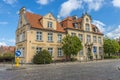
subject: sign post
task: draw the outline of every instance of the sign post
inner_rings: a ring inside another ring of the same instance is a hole
[[[20,58],[19,57],[21,54],[21,52],[17,50],[15,53],[16,57],[16,67],[19,67]]]

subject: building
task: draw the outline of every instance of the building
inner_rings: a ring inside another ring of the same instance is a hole
[[[14,54],[15,52],[15,46],[0,46],[0,54],[4,55],[2,54],[6,53],[9,53]]]
[[[79,60],[89,60],[89,56],[90,52],[92,54],[94,59],[101,59],[101,57],[103,54],[103,35],[96,26],[91,23],[92,21],[92,19],[90,15],[86,13],[81,16],[83,17],[79,18],[76,16],[71,16],[67,17],[61,21],[58,19],[59,21],[54,17],[52,13],[48,13],[47,15],[43,16],[28,12],[27,12],[25,8],[21,8],[20,11],[19,15],[19,19],[18,26],[16,32],[16,49],[21,51],[22,55],[21,56],[21,60],[22,60],[26,63],[31,63],[32,61],[32,59],[35,53],[43,49],[45,49],[49,51],[52,56],[52,59],[55,60],[60,60],[65,59],[65,57],[62,50],[62,45],[61,43],[62,39],[67,35],[65,34],[69,34],[73,36],[78,36],[82,42],[83,47],[83,51],[82,49],[77,56],[74,56]]]

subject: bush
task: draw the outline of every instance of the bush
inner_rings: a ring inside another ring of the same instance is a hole
[[[72,60],[73,62],[78,60],[76,59],[78,58],[71,58],[71,62]]]
[[[2,55],[0,55],[0,62],[12,62],[15,58],[15,57],[13,53],[5,53]]]
[[[4,53],[3,57],[5,61],[10,62],[14,60],[15,59],[15,55],[11,53]]]
[[[104,56],[104,59],[118,59],[120,57],[118,56]]]
[[[52,58],[50,54],[47,50],[42,50],[44,51],[41,51],[34,55],[33,59],[33,63],[36,64],[50,64],[52,60]]]

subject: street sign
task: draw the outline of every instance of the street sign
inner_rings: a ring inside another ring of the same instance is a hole
[[[18,58],[21,54],[21,53],[18,49],[15,53],[15,54]]]
[[[93,48],[93,52],[96,53],[96,48],[98,48],[94,46]]]

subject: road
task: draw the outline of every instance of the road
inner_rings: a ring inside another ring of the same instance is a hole
[[[85,62],[82,63],[78,62],[61,63],[45,65],[22,65],[27,68],[26,69],[16,70],[4,70],[6,69],[0,70],[0,80],[120,80],[120,70],[118,70],[118,67],[120,67],[120,60],[104,60],[102,61]],[[1,69],[3,68],[1,67],[0,67]]]

